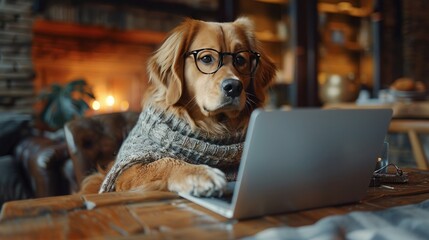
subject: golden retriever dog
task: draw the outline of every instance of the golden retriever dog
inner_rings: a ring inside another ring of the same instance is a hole
[[[210,22],[188,19],[171,31],[162,45],[148,61],[148,72],[151,85],[145,97],[143,110],[136,125],[122,145],[115,162],[111,164],[110,171],[89,176],[82,183],[82,193],[121,191],[144,191],[153,190],[185,192],[198,196],[220,196],[224,190],[227,181],[235,178],[240,160],[245,134],[250,115],[254,109],[263,105],[268,87],[275,75],[275,66],[261,48],[254,35],[252,22],[248,18],[242,17],[233,22],[224,23]]]

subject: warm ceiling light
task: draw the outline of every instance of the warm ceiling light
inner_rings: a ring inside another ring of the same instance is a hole
[[[100,103],[96,100],[92,102],[92,109],[96,111],[100,109],[101,106]]]
[[[109,106],[113,106],[115,103],[115,98],[113,96],[109,95],[108,97],[107,95],[106,101],[106,105]]]

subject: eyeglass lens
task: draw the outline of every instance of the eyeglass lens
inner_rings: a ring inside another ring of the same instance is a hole
[[[233,64],[237,71],[243,74],[251,74],[256,66],[257,62],[257,58],[255,54],[251,52],[245,51],[234,53],[229,54],[224,52],[223,54],[211,49],[205,49],[198,52],[195,56],[195,61],[197,66],[200,71],[204,73],[209,74],[216,72],[223,64],[223,58],[226,55],[231,55]]]

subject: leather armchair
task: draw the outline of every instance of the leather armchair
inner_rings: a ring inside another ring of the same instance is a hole
[[[132,129],[137,121],[139,113],[135,112],[116,112],[114,113],[101,114],[88,117],[84,117],[76,119],[67,123],[64,128],[68,147],[74,170],[74,175],[78,184],[76,190],[78,190],[81,182],[87,176],[96,171],[98,168],[105,169],[110,162],[114,161],[121,145]]]
[[[16,166],[20,166],[23,170],[25,179],[31,187],[32,192],[32,197],[44,197],[60,195],[64,195],[70,193],[70,185],[64,174],[63,167],[67,161],[70,161],[66,145],[64,141],[56,141],[45,137],[37,136],[30,136],[19,142],[14,151],[14,161],[16,161]]]
[[[0,186],[0,206],[6,201],[22,199],[64,195],[79,191],[79,184],[86,176],[97,170],[97,166],[104,169],[114,159],[122,143],[136,123],[139,115],[135,112],[119,112],[115,113],[103,114],[88,117],[78,118],[66,124],[64,128],[66,139],[55,140],[42,136],[36,136],[28,134],[15,141],[13,149],[0,156]]]
[[[70,161],[67,146],[61,136],[57,134],[55,141],[52,137],[56,134],[51,134],[50,138],[35,129],[32,128],[32,116],[25,114],[8,113],[4,114],[2,112],[0,119],[0,206],[7,201],[39,197],[62,195],[70,193],[70,187],[64,167]]]

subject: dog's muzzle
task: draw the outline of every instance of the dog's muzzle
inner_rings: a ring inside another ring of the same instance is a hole
[[[239,97],[243,89],[243,87],[242,82],[236,79],[226,79],[221,82],[221,88],[223,92],[227,97],[234,98]]]

